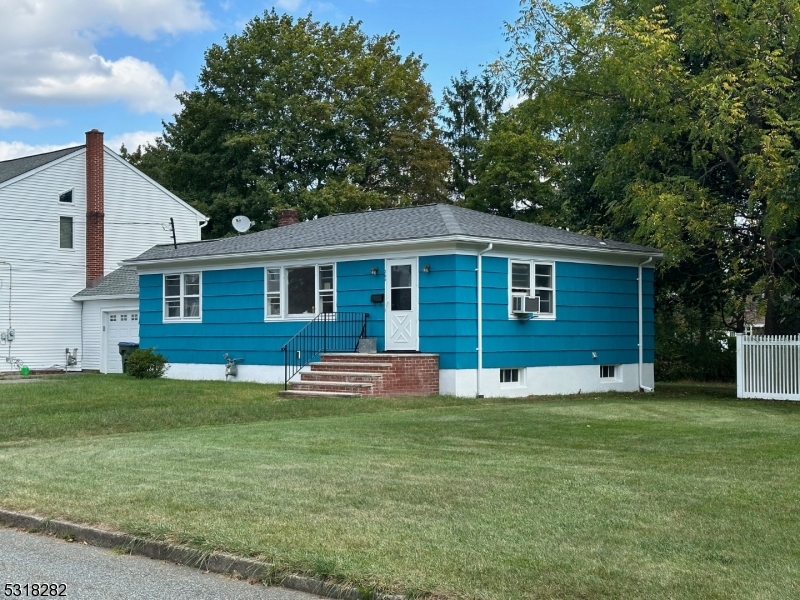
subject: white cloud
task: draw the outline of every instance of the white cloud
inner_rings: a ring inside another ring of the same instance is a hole
[[[20,127],[35,128],[39,127],[41,124],[32,114],[28,113],[11,111],[0,108],[0,128]]]
[[[0,161],[10,160],[16,158],[38,154],[80,145],[84,142],[75,142],[64,144],[32,145],[21,142],[15,141],[10,142],[0,141]]]
[[[157,136],[163,136],[163,132],[159,131],[133,131],[112,136],[105,139],[104,144],[114,151],[118,152],[123,143],[128,151],[133,151],[140,146],[144,146],[149,143],[152,144]]]
[[[5,58],[0,63],[0,101],[10,103],[34,102],[43,103],[76,102],[84,103],[122,101],[138,112],[171,113],[177,106],[173,95],[185,88],[181,74],[165,76],[152,64],[131,56],[111,60],[98,55],[95,44],[98,39],[122,33],[149,41],[160,35],[172,35],[209,28],[211,23],[199,0],[0,0],[0,54]]]
[[[40,76],[26,85],[21,85],[18,90],[28,97],[43,100],[57,99],[61,101],[86,103],[125,100],[133,110],[140,113],[151,112],[174,112],[180,107],[174,95],[186,89],[183,79],[178,73],[169,81],[151,64],[132,57],[126,57],[116,61],[110,61],[93,54],[88,59],[76,61],[71,57],[56,57],[64,66],[59,72]]]
[[[530,99],[530,96],[520,93],[515,93],[515,94],[506,98],[503,102],[501,107],[501,111],[505,112],[520,105],[523,101]]]

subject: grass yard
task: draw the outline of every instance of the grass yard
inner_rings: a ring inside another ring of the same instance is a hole
[[[662,386],[653,396],[618,394],[511,400],[435,398],[413,399],[282,400],[274,386],[204,382],[137,381],[121,376],[79,376],[32,384],[0,386],[0,507],[183,543],[208,550],[223,550],[273,561],[283,572],[313,573],[371,588],[420,595],[476,599],[593,598],[798,598],[800,589],[800,404],[735,400],[731,386]]]

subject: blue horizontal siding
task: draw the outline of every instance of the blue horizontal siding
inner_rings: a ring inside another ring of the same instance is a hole
[[[556,262],[556,319],[536,318],[527,320],[508,317],[508,259],[486,256],[483,260],[484,364],[485,368],[632,363],[638,360],[638,288],[636,267]],[[163,279],[161,275],[140,276],[140,338],[142,346],[155,346],[172,362],[222,364],[224,352],[244,359],[244,364],[283,365],[282,345],[306,325],[307,321],[264,322],[264,270],[260,268],[234,268],[202,273],[202,323],[163,323]],[[476,257],[467,255],[439,255],[419,257],[419,319],[420,351],[439,353],[441,367],[447,369],[477,368],[477,326]],[[339,262],[336,266],[336,303],[338,312],[364,312],[368,314],[368,335],[377,338],[379,351],[384,350],[384,304],[371,302],[370,295],[385,293],[385,262],[382,258]],[[654,361],[653,269],[643,269],[644,316],[644,361]],[[429,273],[422,271],[429,264]]]

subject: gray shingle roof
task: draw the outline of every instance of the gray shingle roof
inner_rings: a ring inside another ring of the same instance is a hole
[[[139,292],[139,286],[138,275],[136,269],[132,267],[123,267],[110,273],[92,288],[86,288],[72,297],[78,299],[92,299],[92,297],[107,296],[138,296]]]
[[[334,215],[255,233],[220,239],[179,244],[176,250],[172,245],[155,246],[138,257],[132,262],[243,254],[256,254],[287,250],[320,248],[336,246],[460,236],[538,244],[548,244],[590,249],[659,254],[659,250],[627,243],[611,241],[479,212],[445,204],[420,206]]]
[[[0,184],[51,162],[57,159],[75,152],[85,147],[81,145],[51,152],[25,157],[0,162]]]

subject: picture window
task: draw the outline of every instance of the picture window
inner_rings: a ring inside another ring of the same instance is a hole
[[[72,203],[73,201],[73,190],[69,190],[69,191],[64,192],[59,195],[59,202],[64,203]]]
[[[334,265],[270,267],[265,268],[265,318],[297,317],[305,315],[316,315],[322,313],[331,313],[335,312],[334,290]]]

